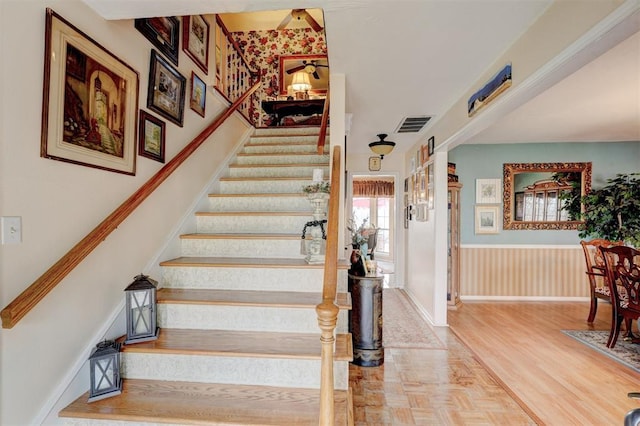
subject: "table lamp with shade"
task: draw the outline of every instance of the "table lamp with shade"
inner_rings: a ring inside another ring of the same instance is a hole
[[[294,73],[292,78],[291,85],[292,89],[296,94],[296,99],[308,99],[308,90],[310,90],[312,86],[310,81],[309,74],[303,71],[299,71]]]

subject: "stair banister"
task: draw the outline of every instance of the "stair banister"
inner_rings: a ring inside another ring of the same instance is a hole
[[[324,149],[328,123],[329,114],[329,110],[330,94],[328,87],[327,91],[324,105],[323,110],[317,147],[317,152],[320,156],[323,153]]]
[[[336,146],[333,150],[331,169],[331,190],[328,207],[326,253],[325,257],[322,301],[316,308],[319,326],[321,330],[321,373],[319,426],[326,426],[333,425],[335,417],[334,398],[334,376],[333,372],[335,331],[339,309],[335,304],[337,281],[338,239],[340,187],[340,170],[341,154],[340,147]]]
[[[8,305],[0,313],[3,328],[11,328],[33,308],[80,263],[150,195],[210,136],[246,99],[260,87],[261,82],[259,81],[241,96],[153,176],[97,226]]]

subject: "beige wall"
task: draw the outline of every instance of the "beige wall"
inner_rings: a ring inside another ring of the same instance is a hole
[[[428,222],[411,221],[406,239],[407,280],[405,288],[414,301],[423,308],[426,317],[438,326],[446,324],[446,269],[446,261],[443,254],[447,252],[446,172],[446,162],[438,154],[446,155],[446,151],[461,143],[499,118],[497,114],[489,114],[483,111],[470,120],[467,111],[467,99],[507,63],[511,61],[514,71],[513,84],[509,91],[513,92],[537,71],[555,58],[621,4],[621,0],[609,1],[558,1],[553,3],[531,27],[523,31],[523,36],[514,42],[512,46],[486,70],[480,73],[478,79],[446,113],[436,119],[424,137],[408,150],[404,160],[406,175],[410,174],[410,157],[421,145],[426,144],[429,137],[435,136],[436,146],[436,207],[430,214]],[[508,105],[502,105],[507,109],[514,109],[536,95],[535,91],[530,91],[528,100],[521,96]],[[502,99],[498,98],[493,103],[497,103]],[[468,185],[473,182],[461,182]]]
[[[104,21],[80,1],[4,0],[0,2],[2,57],[0,64],[2,111],[0,174],[2,185],[0,216],[22,216],[22,244],[0,246],[0,304],[4,307],[100,222],[161,167],[161,163],[138,156],[136,177],[46,159],[40,157],[40,120],[42,93],[45,8],[50,7],[139,72],[139,107],[145,109],[151,45],[134,27],[132,21]],[[115,231],[14,328],[0,330],[0,425],[34,424],[46,415],[47,407],[51,407],[99,339],[109,318],[115,318],[124,296],[123,290],[135,276],[154,263],[157,252],[191,206],[244,135],[247,127],[243,120],[233,117],[180,169],[129,218]],[[170,159],[204,127],[223,107],[211,92],[207,93],[206,120],[185,106],[184,128],[166,122],[166,159]],[[180,51],[179,71],[189,79],[195,64]]]

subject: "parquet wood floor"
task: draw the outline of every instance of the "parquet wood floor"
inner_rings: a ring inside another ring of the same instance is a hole
[[[350,365],[350,377],[354,400],[354,420],[356,425],[608,425],[622,424],[625,412],[638,406],[638,402],[627,398],[627,392],[640,390],[640,375],[561,333],[563,329],[608,329],[611,312],[609,305],[601,304],[594,326],[587,325],[588,303],[537,302],[533,303],[483,303],[465,302],[459,310],[449,312],[450,328],[436,327],[435,333],[446,344],[446,349],[413,349],[385,348],[385,362],[383,366],[366,368]]]

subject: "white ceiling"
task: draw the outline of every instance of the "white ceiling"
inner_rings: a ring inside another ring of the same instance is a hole
[[[494,61],[545,11],[552,0],[319,0],[315,1],[271,0],[175,0],[171,1],[143,0],[83,0],[107,19],[281,10],[260,22],[260,29],[275,28],[287,13],[286,9],[306,7],[323,9],[331,72],[344,74],[346,79],[346,112],[353,114],[349,138],[349,152],[354,153],[370,153],[367,145],[380,133],[389,133],[388,139],[398,143],[397,152],[407,150],[418,140],[429,136],[429,126],[420,134],[393,134],[403,116],[432,115],[435,121],[465,94]],[[506,112],[494,123],[485,119],[486,124],[456,143],[485,143],[640,140],[640,35],[637,34],[513,111]],[[640,12],[636,11],[628,34],[640,31]],[[480,112],[472,121],[479,123]],[[592,56],[602,53],[593,49]],[[319,22],[323,17],[314,14]]]

